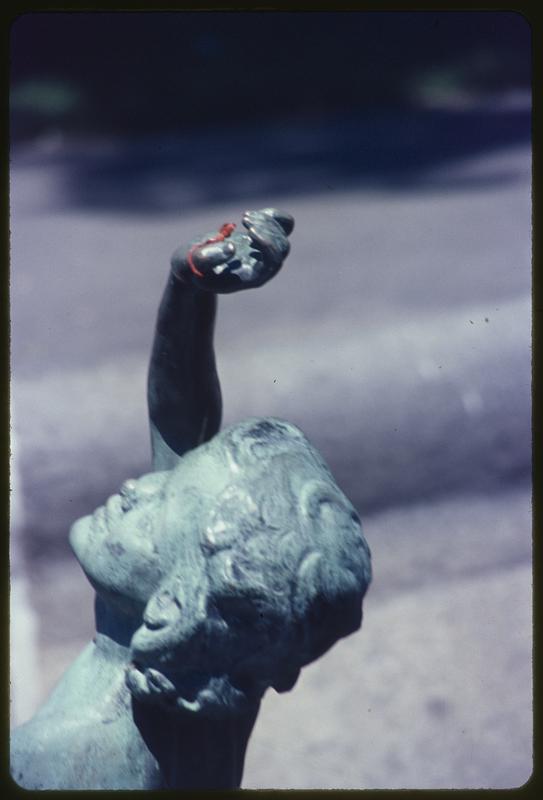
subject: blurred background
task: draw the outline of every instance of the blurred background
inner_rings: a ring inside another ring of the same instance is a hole
[[[227,221],[239,222],[244,209],[277,205],[296,216],[291,255],[279,276],[262,290],[221,298],[215,341],[227,424],[251,415],[275,415],[297,423],[323,453],[342,487],[360,511],[374,559],[374,581],[365,602],[364,628],[307,669],[291,694],[267,696],[249,747],[244,788],[507,788],[525,783],[532,770],[531,642],[531,302],[531,31],[524,17],[510,12],[356,12],[32,13],[16,18],[11,30],[11,405],[12,411],[11,604],[12,725],[27,720],[93,633],[93,594],[66,543],[70,524],[99,505],[126,480],[150,469],[144,380],[156,313],[174,247]]]

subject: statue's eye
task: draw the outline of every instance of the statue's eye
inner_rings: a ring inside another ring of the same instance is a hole
[[[124,512],[128,511],[136,505],[138,497],[136,481],[131,479],[124,482],[119,492],[121,499],[121,507]]]

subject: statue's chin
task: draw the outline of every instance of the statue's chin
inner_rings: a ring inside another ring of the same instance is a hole
[[[133,696],[143,702],[158,705],[171,712],[219,718],[240,714],[247,710],[251,704],[258,701],[259,697],[252,697],[240,687],[234,686],[228,675],[214,675],[204,672],[192,671],[184,673],[165,673],[150,667],[145,668],[132,663],[126,672],[126,682]]]

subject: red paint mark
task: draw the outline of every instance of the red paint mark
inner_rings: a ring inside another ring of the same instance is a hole
[[[193,262],[193,255],[195,251],[209,244],[216,243],[223,241],[230,236],[236,227],[236,223],[224,223],[221,227],[217,235],[202,242],[196,244],[191,247],[187,256],[187,262],[192,272],[199,277],[204,277],[204,273],[203,273],[197,269]]]

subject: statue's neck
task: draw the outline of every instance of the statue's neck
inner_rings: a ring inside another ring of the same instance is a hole
[[[142,704],[134,700],[133,705],[134,721],[147,747],[157,761],[165,783],[165,788],[190,789],[227,789],[240,788],[247,744],[259,710],[259,703],[245,714],[223,720],[198,717],[189,718],[184,714],[169,713],[155,706]]]
[[[135,736],[142,741],[157,763],[167,788],[236,788],[240,785],[247,743],[259,710],[259,704],[255,704],[246,714],[221,720],[168,712],[157,706],[144,704],[132,699],[126,711],[132,714]],[[130,662],[129,644],[133,634],[141,623],[140,619],[125,616],[97,597],[95,605],[96,621],[95,655],[105,672],[117,673]],[[123,685],[123,692],[129,690]]]

